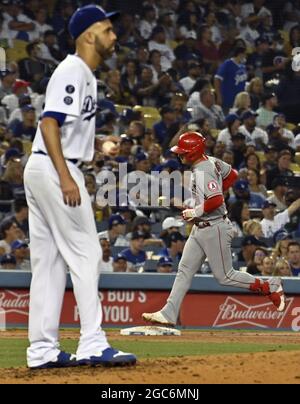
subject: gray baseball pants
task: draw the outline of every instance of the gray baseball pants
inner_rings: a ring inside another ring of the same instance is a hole
[[[199,269],[207,257],[214,276],[221,285],[237,287],[249,290],[251,284],[255,283],[255,278],[247,273],[235,271],[232,266],[232,260],[231,243],[233,236],[233,227],[229,219],[222,219],[212,222],[210,227],[200,228],[194,225],[190,236],[186,243],[177,273],[176,278],[166,304],[161,311],[165,318],[172,323],[176,323],[179,313],[180,307],[185,296],[191,285],[192,279]]]

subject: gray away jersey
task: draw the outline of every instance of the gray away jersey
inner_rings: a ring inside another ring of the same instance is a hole
[[[223,195],[223,180],[231,173],[231,166],[223,161],[213,157],[208,157],[208,159],[200,162],[193,168],[192,181],[192,194],[195,201],[195,206],[202,205],[206,200],[219,195]],[[204,214],[200,217],[204,220],[213,220],[224,216],[227,212],[225,204],[224,204],[209,214]]]

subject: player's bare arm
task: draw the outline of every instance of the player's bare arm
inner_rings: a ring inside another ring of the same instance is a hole
[[[60,138],[60,129],[58,123],[55,119],[47,117],[42,119],[41,125],[41,129],[44,141],[49,155],[58,174],[63,195],[64,203],[72,207],[80,206],[81,202],[80,192],[76,183],[72,177],[70,173],[64,157],[63,155]]]

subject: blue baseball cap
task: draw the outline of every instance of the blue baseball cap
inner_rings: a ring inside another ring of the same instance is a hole
[[[276,207],[276,204],[270,201],[266,200],[266,202],[265,200],[262,206],[262,209],[264,209],[272,207]]]
[[[234,113],[230,113],[232,114],[227,115],[225,119],[226,123],[232,123],[236,121],[237,120],[241,120],[240,116]]]
[[[127,258],[123,255],[121,254],[123,253],[119,253],[114,257],[113,261],[116,262],[120,261],[118,260],[123,260],[127,261]]]
[[[169,265],[171,266],[173,265],[173,261],[171,257],[168,257],[164,256],[160,258],[157,264],[157,266],[165,266]]]
[[[109,219],[108,225],[109,229],[112,229],[113,226],[121,224],[122,225],[126,224],[125,223],[125,221],[121,215],[115,214],[116,215],[111,215]]]
[[[98,22],[105,21],[103,20],[109,19],[113,21],[115,19],[120,15],[120,12],[118,11],[107,13],[105,11],[102,7],[95,5],[88,5],[81,8],[78,8],[72,16],[70,20],[68,28],[71,35],[75,40],[87,29],[92,25]]]
[[[245,180],[241,180],[243,179],[239,180],[234,184],[234,189],[240,191],[249,191],[249,183]]]
[[[259,116],[258,115],[257,113],[251,110],[248,110],[244,112],[241,117],[242,121],[243,121],[250,118],[255,117]]]

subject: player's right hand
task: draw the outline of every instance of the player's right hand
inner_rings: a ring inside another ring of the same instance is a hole
[[[69,206],[72,207],[80,206],[81,204],[81,198],[79,188],[74,180],[71,176],[63,179],[61,179],[60,183],[63,195],[64,203]]]

